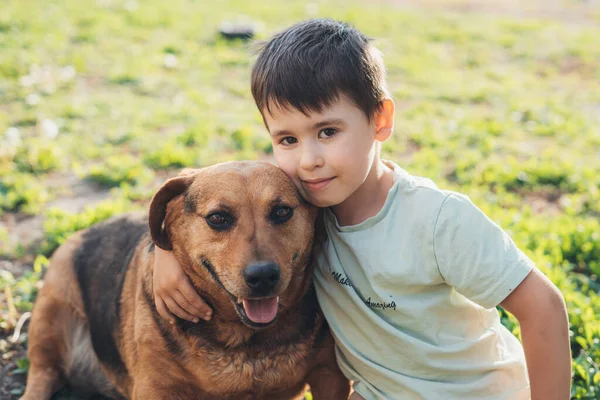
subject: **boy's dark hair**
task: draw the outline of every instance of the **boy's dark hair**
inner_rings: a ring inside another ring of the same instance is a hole
[[[266,109],[270,113],[272,104],[284,108],[293,107],[306,114],[310,112],[319,112],[337,100],[342,94],[348,97],[370,119],[378,110],[382,100],[388,96],[385,75],[385,69],[380,52],[372,44],[370,39],[347,23],[326,19],[313,19],[296,24],[274,36],[260,48],[258,57],[252,69],[251,80],[252,95],[262,115]]]

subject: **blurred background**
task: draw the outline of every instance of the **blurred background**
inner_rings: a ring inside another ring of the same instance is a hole
[[[69,234],[115,214],[144,207],[161,183],[184,167],[198,167],[233,159],[271,159],[270,141],[249,91],[249,76],[256,42],[298,21],[315,17],[329,17],[349,22],[374,39],[384,54],[390,90],[396,103],[396,129],[383,154],[414,174],[432,178],[441,188],[461,191],[501,225],[563,292],[569,310],[573,359],[573,399],[600,399],[600,93],[600,0],[499,1],[495,0],[358,0],[302,1],[98,0],[0,0],[0,289],[0,399],[16,399],[22,392],[28,365],[24,350],[27,339],[27,320],[49,255]],[[504,324],[519,337],[519,329],[513,317],[500,310]],[[65,389],[55,399],[77,399]]]

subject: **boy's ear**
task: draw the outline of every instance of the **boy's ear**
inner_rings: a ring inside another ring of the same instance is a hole
[[[390,98],[385,98],[382,102],[378,111],[375,115],[375,120],[376,130],[375,139],[380,142],[383,142],[388,139],[391,135],[393,131],[394,125],[394,114],[395,106],[393,100]]]

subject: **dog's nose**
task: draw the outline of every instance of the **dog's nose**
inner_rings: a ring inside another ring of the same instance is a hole
[[[278,283],[280,278],[280,269],[278,265],[272,262],[262,262],[248,266],[244,271],[244,276],[247,286],[252,289],[252,294],[258,296],[269,295]]]

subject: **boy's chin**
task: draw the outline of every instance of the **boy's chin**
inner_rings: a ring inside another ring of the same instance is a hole
[[[318,193],[313,193],[305,188],[301,184],[300,186],[296,185],[303,199],[310,204],[316,207],[323,208],[337,206],[344,200],[335,198],[341,196],[337,196],[329,190],[325,190]]]
[[[323,197],[307,195],[308,194],[303,193],[302,195],[305,200],[306,201],[312,205],[316,207],[323,208],[335,206],[339,204],[339,202],[332,201],[332,199],[330,199],[324,196]]]

